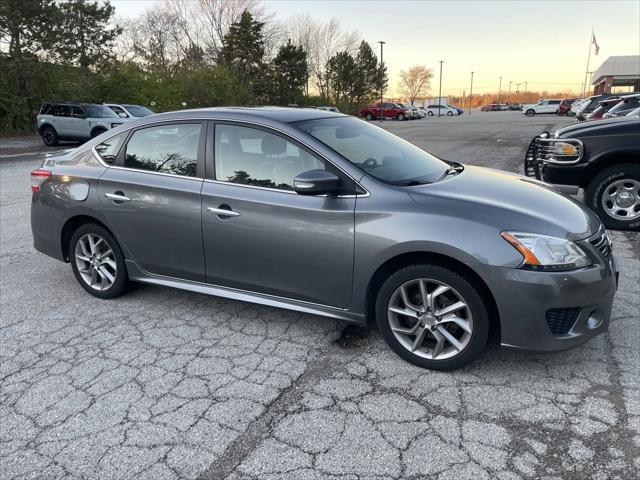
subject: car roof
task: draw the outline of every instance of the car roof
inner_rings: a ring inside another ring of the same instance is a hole
[[[240,119],[261,118],[275,121],[283,123],[290,123],[323,118],[342,117],[348,116],[341,113],[332,112],[315,108],[302,108],[280,107],[261,106],[259,107],[215,107],[184,110],[157,114],[153,117],[158,121],[163,115],[174,119],[178,119],[182,118],[187,119],[197,116],[214,119],[222,117],[229,119],[235,118]]]
[[[58,101],[44,101],[43,100],[42,105],[58,105],[79,106],[102,106],[106,105],[96,103],[84,102],[80,102]]]

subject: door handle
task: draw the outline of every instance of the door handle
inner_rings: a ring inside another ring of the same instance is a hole
[[[240,216],[240,213],[232,210],[230,208],[228,205],[222,205],[219,207],[227,207],[225,208],[220,208],[208,207],[207,209],[208,211],[217,215],[220,217],[236,217]]]
[[[131,200],[130,198],[120,193],[107,193],[106,192],[105,197],[111,200],[119,202],[127,202]]]

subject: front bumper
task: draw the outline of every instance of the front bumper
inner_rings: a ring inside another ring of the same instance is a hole
[[[617,263],[612,255],[605,256],[594,247],[592,242],[605,237],[601,235],[580,243],[594,260],[594,266],[568,272],[538,272],[502,267],[489,267],[486,273],[489,286],[493,293],[499,311],[501,331],[501,346],[509,348],[532,351],[559,351],[569,349],[582,344],[608,328],[614,296],[617,288]],[[558,314],[564,323],[559,330],[557,322]]]
[[[578,193],[580,186],[583,182],[585,167],[586,164],[582,161],[578,163],[546,163],[538,154],[538,139],[545,138],[546,132],[532,139],[525,155],[524,164],[524,171],[525,175],[554,185],[559,190],[565,193],[574,195]]]

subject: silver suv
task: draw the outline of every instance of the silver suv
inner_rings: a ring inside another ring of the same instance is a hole
[[[99,104],[59,102],[61,103],[43,103],[37,118],[38,131],[47,146],[57,146],[60,140],[83,141],[93,138],[107,131],[122,124],[126,119],[121,118],[108,107]]]

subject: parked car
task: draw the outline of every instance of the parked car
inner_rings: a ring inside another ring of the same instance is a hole
[[[411,105],[408,103],[397,103],[398,107],[407,109],[409,113],[408,119],[412,120],[420,118],[416,108]]]
[[[453,109],[457,110],[458,114],[460,115],[464,114],[464,109],[459,107],[448,104],[447,105],[447,106]]]
[[[560,128],[553,136],[546,132],[534,138],[529,147],[525,161],[525,174],[555,185],[566,193],[577,194],[580,187],[585,189],[585,202],[609,228],[640,231],[640,118],[632,116],[575,124]]]
[[[628,117],[640,116],[640,106],[632,111],[626,114],[625,116]]]
[[[445,370],[467,365],[484,350],[490,331],[507,348],[553,351],[575,347],[607,329],[616,287],[616,267],[601,222],[586,208],[541,183],[506,172],[443,161],[383,129],[349,116],[317,109],[259,108],[202,109],[156,115],[120,126],[74,150],[48,156],[42,167],[32,172],[31,223],[35,249],[70,264],[79,285],[97,298],[112,298],[126,293],[128,281],[148,283],[332,317],[360,324],[376,322],[383,338],[403,359],[422,367]]]
[[[119,118],[113,111],[104,105],[87,103],[55,102],[45,102],[41,106],[37,119],[37,125],[38,131],[47,146],[57,146],[60,140],[78,141],[82,142],[99,135],[123,123],[124,119]]]
[[[397,104],[390,102],[383,102],[381,111],[380,102],[360,109],[359,116],[365,118],[370,121],[381,117],[388,118],[394,118],[401,121],[409,119],[411,114],[410,110],[406,108],[398,106]]]
[[[318,109],[332,112],[339,113],[340,113],[340,110],[335,106],[319,106]]]
[[[558,108],[557,114],[560,115],[570,116],[573,113],[571,109],[572,105],[579,99],[575,98],[571,98],[567,99],[563,99],[559,105]]]
[[[604,113],[603,118],[609,118],[620,117],[624,116],[640,107],[640,94],[636,94],[623,97],[621,102],[614,106],[608,111]]]
[[[431,104],[425,108],[428,116],[441,115],[454,116],[459,114],[457,109],[454,108],[447,105],[443,105]]]
[[[508,110],[513,111],[521,111],[523,108],[523,104],[517,103],[513,103],[508,106]]]
[[[503,109],[502,104],[489,104],[482,107],[481,106],[481,111],[502,111]]]
[[[599,105],[601,101],[614,97],[611,93],[589,96],[580,106],[576,114],[576,121],[585,121],[588,114],[592,113]]]
[[[537,114],[554,114],[558,111],[560,104],[562,100],[558,99],[541,99],[538,103],[534,104],[527,104],[523,106],[523,114],[532,117]]]
[[[154,112],[146,107],[140,105],[128,104],[118,104],[104,103],[108,107],[121,118],[129,119],[142,118],[154,114]]]
[[[585,117],[587,121],[598,120],[602,118],[604,114],[616,105],[622,101],[622,97],[610,97],[609,99],[601,101],[596,109]]]

